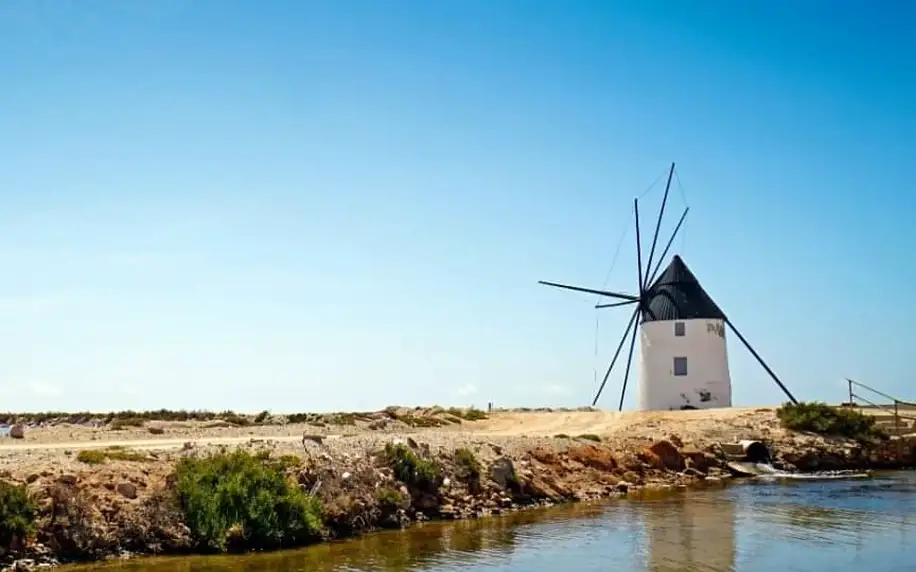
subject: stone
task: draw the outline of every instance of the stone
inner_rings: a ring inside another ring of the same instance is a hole
[[[18,439],[24,439],[25,435],[25,429],[24,425],[20,424],[15,424],[10,428],[9,435],[11,438]]]
[[[78,476],[71,474],[63,474],[57,479],[61,484],[68,485],[75,485],[78,481]]]
[[[676,447],[669,441],[665,440],[661,440],[649,446],[648,451],[652,453],[657,458],[660,465],[658,468],[674,471],[682,471],[685,467],[683,458]]]
[[[490,477],[501,489],[505,489],[509,487],[510,483],[514,483],[517,477],[512,460],[506,457],[501,457],[493,462],[490,468]]]
[[[137,499],[137,487],[133,483],[125,482],[120,482],[115,488],[117,492],[126,498],[131,499]]]

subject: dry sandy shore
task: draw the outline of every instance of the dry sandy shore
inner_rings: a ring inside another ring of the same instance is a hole
[[[81,466],[72,459],[79,450],[90,448],[101,449],[114,446],[156,452],[175,451],[190,447],[197,450],[226,446],[267,444],[285,453],[300,453],[306,450],[302,444],[302,435],[327,435],[324,446],[330,449],[363,449],[399,436],[412,436],[437,448],[454,447],[485,440],[516,448],[525,448],[544,443],[555,445],[555,436],[565,434],[573,437],[584,434],[599,435],[611,448],[624,449],[673,434],[685,442],[707,443],[733,441],[745,438],[767,438],[784,436],[785,432],[779,429],[773,408],[735,408],[701,411],[651,412],[568,411],[495,412],[488,419],[434,428],[412,428],[398,424],[380,429],[369,429],[366,424],[317,426],[307,423],[238,427],[232,426],[212,427],[208,422],[173,422],[151,421],[144,426],[113,430],[107,427],[62,424],[28,429],[23,440],[0,439],[0,469],[18,473]],[[150,428],[163,431],[160,435],[151,435]]]

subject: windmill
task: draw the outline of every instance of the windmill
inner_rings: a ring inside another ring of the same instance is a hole
[[[675,256],[659,276],[659,270],[690,208],[685,209],[654,268],[652,267],[660,228],[675,168],[672,162],[670,169],[645,269],[643,265],[638,199],[634,199],[637,257],[638,294],[592,289],[545,281],[538,283],[554,287],[598,295],[618,301],[595,305],[597,309],[630,306],[635,307],[592,403],[596,404],[628,338],[630,342],[619,404],[622,411],[638,331],[640,335],[640,377],[638,385],[638,410],[702,409],[731,406],[731,384],[726,347],[725,330],[727,326],[793,403],[798,402],[781,381],[703,288],[679,255]]]

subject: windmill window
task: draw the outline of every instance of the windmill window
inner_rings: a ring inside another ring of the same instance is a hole
[[[673,372],[675,376],[686,376],[688,371],[687,368],[687,357],[673,357]]]
[[[674,322],[674,335],[678,337],[685,336],[685,322]]]

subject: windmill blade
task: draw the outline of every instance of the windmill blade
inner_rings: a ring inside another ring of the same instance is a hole
[[[627,386],[628,378],[631,366],[636,337],[638,328],[634,328],[632,334],[630,347],[622,388],[618,411],[622,411]]]
[[[793,404],[797,404],[798,402],[792,394],[748,342],[726,316],[724,321],[753,356],[772,378]]]
[[[595,305],[595,309],[600,309],[607,308],[623,306],[633,304],[638,302],[638,300],[627,300],[627,301],[605,304],[599,304]]]
[[[655,231],[646,268],[646,274],[644,282],[648,287],[649,274],[649,270],[651,267],[661,223],[663,216],[675,168],[675,163],[672,162],[669,172],[661,206],[658,217]],[[660,257],[663,261],[664,256]]]
[[[669,240],[661,256],[658,260],[657,264],[650,277],[646,283],[647,287],[652,285],[669,250],[689,211],[689,206],[684,211]]]
[[[639,221],[638,199],[634,197],[634,209],[636,233],[637,256],[638,268],[638,282],[640,297],[643,293],[645,288],[644,287],[642,268],[641,237]]]
[[[630,330],[633,326],[638,313],[638,308],[634,310],[627,327],[620,341],[608,368],[607,369],[601,384],[592,402],[592,407],[595,406],[604,388],[610,374],[618,358],[626,339],[629,334]]]
[[[544,281],[538,281],[539,284],[560,288],[587,293],[595,294],[603,296],[632,301],[638,301],[640,297],[631,295],[608,291],[591,289],[568,285]]]

